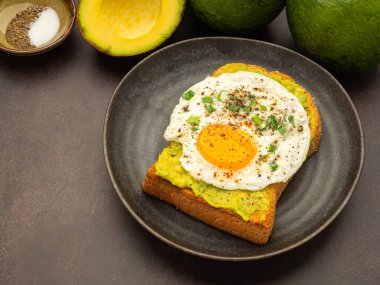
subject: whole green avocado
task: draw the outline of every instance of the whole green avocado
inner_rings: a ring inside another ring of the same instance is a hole
[[[242,34],[254,31],[262,28],[271,22],[283,9],[285,5],[285,0],[189,0],[194,12],[199,19],[213,28],[221,32],[226,33]]]
[[[294,39],[298,45],[305,53],[330,69],[341,72],[358,72],[366,70],[374,66],[380,62],[380,0],[287,0],[286,9],[289,26]]]

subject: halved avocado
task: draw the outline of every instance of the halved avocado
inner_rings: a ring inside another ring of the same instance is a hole
[[[101,52],[114,56],[130,56],[144,53],[160,45],[171,36],[181,21],[185,6],[186,0],[80,0],[78,6],[78,11],[77,16],[79,28],[82,35],[88,42]]]

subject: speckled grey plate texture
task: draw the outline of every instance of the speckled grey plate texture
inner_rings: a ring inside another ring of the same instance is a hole
[[[133,68],[124,78],[116,89],[109,104],[105,120],[104,133],[104,149],[106,162],[112,182],[121,200],[134,218],[148,231],[165,242],[181,250],[203,257],[224,260],[252,260],[273,256],[290,250],[308,241],[320,232],[336,218],[348,201],[358,181],[362,169],[364,154],[363,133],[357,113],[347,93],[332,75],[314,62],[295,52],[273,44],[254,40],[217,37],[219,38],[198,38],[177,43],[164,48],[148,56]],[[185,90],[212,73],[218,67],[231,62],[239,62],[259,65],[271,70],[278,70],[291,76],[314,96],[323,124],[323,132],[319,150],[305,163],[294,177],[282,196],[277,206],[275,225],[269,241],[265,246],[258,246],[215,229],[188,216],[174,207],[143,193],[141,185],[147,170],[156,160],[162,149],[169,144],[163,138],[163,133],[169,122],[172,110]]]

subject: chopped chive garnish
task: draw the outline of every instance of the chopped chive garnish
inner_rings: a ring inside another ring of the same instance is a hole
[[[273,144],[270,144],[268,150],[269,152],[273,153],[277,150],[277,146]]]
[[[288,118],[288,121],[293,125],[291,126],[295,127],[294,116],[292,115],[291,114]]]
[[[190,116],[187,121],[187,123],[194,127],[198,127],[200,122],[200,116]]]
[[[252,110],[253,109],[249,106],[244,106],[243,109],[245,112],[251,112]]]
[[[192,129],[191,129],[193,132],[199,130],[199,128],[197,127],[192,127]]]
[[[279,132],[283,135],[287,132],[287,128],[286,125],[281,125],[278,129]]]
[[[207,110],[209,114],[213,113],[216,109],[212,104],[210,104],[207,109]]]
[[[263,126],[257,129],[260,131],[260,134],[262,130],[263,131],[267,129],[267,127],[265,123],[262,125]]]
[[[255,106],[256,105],[255,96],[249,96],[247,97],[251,99],[247,101],[247,105],[250,106]]]
[[[274,131],[278,129],[278,122],[274,115],[270,115],[268,119],[268,127]]]
[[[222,102],[222,93],[226,91],[222,90],[222,92],[221,90],[217,96],[217,100],[218,102]]]
[[[233,112],[239,112],[240,108],[240,107],[235,104],[231,104],[227,106],[227,109]]]
[[[227,95],[232,101],[237,100],[237,98],[231,94],[229,92]]]
[[[262,127],[264,125],[264,121],[256,114],[252,117],[252,120],[257,126]]]
[[[274,161],[270,162],[269,164],[272,172],[276,171],[278,168],[278,164]]]
[[[204,97],[201,99],[202,103],[209,103],[209,104],[213,103],[213,98],[209,96],[205,96],[207,97]]]
[[[265,111],[267,111],[267,107],[263,105],[259,105],[260,110]]]
[[[266,160],[268,158],[268,154],[261,156],[259,159],[260,162]]]
[[[193,98],[195,94],[194,91],[192,91],[191,89],[187,91],[182,95],[182,98],[188,101],[192,99]]]

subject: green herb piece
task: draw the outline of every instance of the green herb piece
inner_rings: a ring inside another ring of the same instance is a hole
[[[232,101],[237,100],[237,98],[231,94],[229,92],[227,95]]]
[[[224,92],[228,92],[224,90],[222,90],[222,92],[221,90],[217,96],[217,101],[219,102],[223,102],[222,97],[222,93]]]
[[[248,96],[249,100],[250,99],[254,101],[255,101],[256,97],[254,95],[250,94]]]
[[[251,100],[248,100],[247,105],[250,106],[254,106],[256,105],[256,101],[254,100],[256,100],[255,96],[249,95],[248,94],[248,98]]]
[[[287,128],[286,125],[281,125],[278,129],[279,132],[283,135],[287,132]]]
[[[192,99],[193,98],[195,94],[194,91],[192,91],[191,89],[187,91],[182,95],[182,98],[188,101]]]
[[[259,105],[260,110],[265,111],[267,111],[267,107],[263,105]]]
[[[252,109],[250,106],[244,106],[243,109],[244,111],[249,113],[250,111],[251,113]]]
[[[199,130],[199,128],[197,127],[192,127],[192,129],[191,129],[193,132]]]
[[[252,117],[252,120],[257,126],[262,127],[264,125],[264,121],[256,114]]]
[[[235,104],[231,104],[227,106],[227,109],[233,112],[239,112],[240,108],[240,107]]]
[[[216,109],[212,104],[210,104],[207,109],[207,110],[209,114],[213,113]]]
[[[292,115],[291,114],[288,118],[288,121],[293,125],[291,126],[295,127],[294,116]]]
[[[270,162],[269,164],[272,172],[276,171],[278,168],[278,164],[274,161]]]
[[[191,125],[193,127],[198,127],[200,122],[200,116],[190,116],[187,121],[187,123]]]
[[[209,103],[209,104],[213,103],[213,98],[209,96],[205,96],[207,97],[204,97],[201,99],[202,103]]]
[[[268,124],[268,127],[274,131],[278,129],[278,126],[279,124],[277,120],[274,115],[270,115],[268,119],[267,126]]]
[[[269,152],[273,153],[277,150],[277,146],[273,144],[270,144],[268,150]]]
[[[248,103],[249,106],[255,106],[256,104],[255,100],[249,100]]]
[[[261,156],[259,159],[260,162],[266,160],[268,158],[268,154]]]

